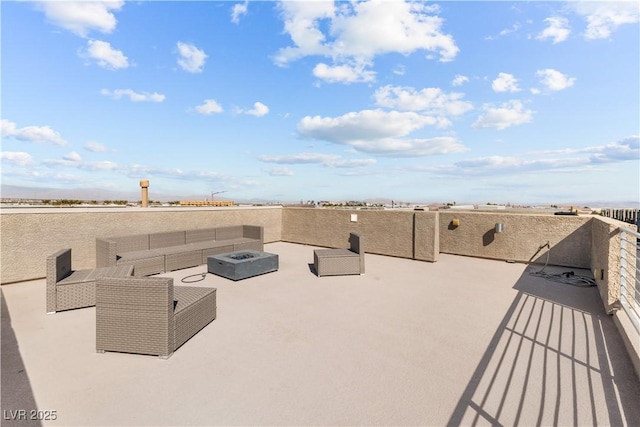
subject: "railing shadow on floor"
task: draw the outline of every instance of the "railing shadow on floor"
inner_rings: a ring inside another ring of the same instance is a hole
[[[610,315],[606,315],[596,287],[585,288],[550,281],[531,274],[540,270],[540,266],[529,265],[514,287],[518,292],[495,333],[449,419],[449,425],[636,425],[640,419],[640,385],[624,345]],[[571,269],[547,266],[547,272],[563,272]]]

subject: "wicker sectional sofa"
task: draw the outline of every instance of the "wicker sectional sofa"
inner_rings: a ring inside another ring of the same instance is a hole
[[[108,267],[126,265],[133,265],[135,276],[146,276],[206,264],[207,256],[242,250],[252,250],[263,251],[264,238],[262,226],[244,225],[187,230],[102,238],[96,238],[96,267]]]

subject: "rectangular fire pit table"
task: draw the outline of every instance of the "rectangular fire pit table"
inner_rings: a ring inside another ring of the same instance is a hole
[[[269,253],[252,250],[244,250],[233,252],[220,254],[207,257],[207,265],[209,273],[215,274],[235,281],[279,270],[278,269],[278,255]]]

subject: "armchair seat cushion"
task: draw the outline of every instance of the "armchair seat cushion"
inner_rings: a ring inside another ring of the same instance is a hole
[[[319,258],[326,258],[337,257],[342,258],[349,257],[358,258],[361,256],[358,254],[353,252],[348,249],[320,249],[315,251]]]
[[[56,286],[72,285],[82,283],[94,282],[101,277],[122,277],[131,275],[132,270],[132,266],[126,265],[119,265],[121,266],[99,268],[84,270],[73,271],[72,273],[57,283]]]

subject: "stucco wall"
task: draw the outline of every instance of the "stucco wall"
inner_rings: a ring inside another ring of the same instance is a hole
[[[47,256],[63,248],[72,248],[72,264],[74,269],[95,268],[95,237],[108,237],[135,234],[246,224],[263,226],[265,242],[281,241],[282,221],[282,207],[249,207],[242,208],[72,208],[4,209],[0,214],[1,256],[1,284],[45,277],[45,261]]]
[[[617,220],[604,217],[594,217],[592,227],[591,264],[591,268],[594,273],[602,299],[608,312],[620,308],[620,288],[621,240],[620,229],[624,228],[633,231],[637,231],[637,227]],[[627,264],[627,283],[635,283],[635,261]],[[632,244],[627,244],[628,248],[629,260],[634,255],[635,251],[633,244],[634,239],[630,238]],[[600,270],[604,273],[601,277]]]
[[[399,211],[296,208],[284,208],[283,213],[283,221],[282,240],[295,243],[329,247],[348,247],[348,236],[350,232],[357,232],[364,238],[365,252],[429,261],[436,261],[438,252],[437,248],[438,236],[437,212],[419,211]],[[357,216],[356,222],[352,222],[352,214]]]
[[[512,260],[518,262],[526,262],[545,263],[548,249],[538,249],[548,241],[551,248],[549,254],[549,264],[579,268],[590,268],[591,246],[591,228],[589,222],[593,216],[557,216],[553,215],[499,212],[478,212],[445,210],[440,212],[439,224],[440,232],[440,252],[454,254],[496,259]],[[505,224],[502,234],[494,231],[496,223]],[[452,223],[454,219],[458,219],[461,225],[455,227]]]

